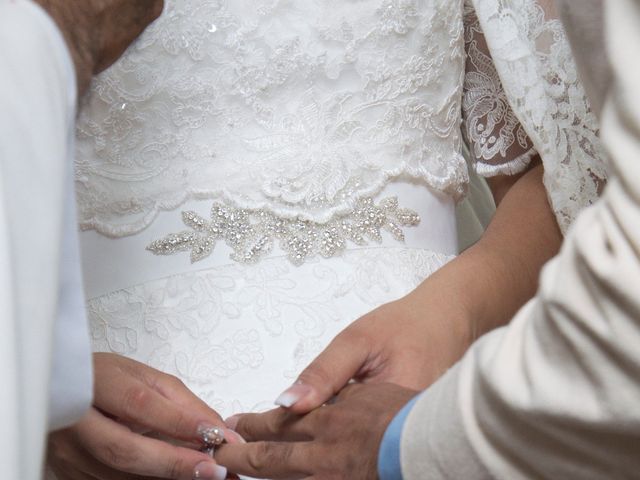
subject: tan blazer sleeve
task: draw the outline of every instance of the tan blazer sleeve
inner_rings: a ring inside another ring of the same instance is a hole
[[[640,0],[611,0],[606,6],[607,38],[615,82],[602,114],[602,136],[611,157],[613,176],[600,202],[583,212],[567,236],[561,254],[544,268],[537,297],[526,305],[509,326],[482,338],[457,366],[422,397],[410,414],[404,427],[401,450],[404,479],[446,478],[563,479],[613,479],[636,478],[640,475],[640,61]]]

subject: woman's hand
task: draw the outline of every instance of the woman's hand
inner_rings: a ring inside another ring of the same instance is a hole
[[[392,383],[415,390],[424,389],[438,378],[463,355],[473,339],[473,322],[469,306],[460,299],[461,292],[435,278],[431,283],[428,279],[421,287],[402,299],[382,306],[360,318],[340,333],[329,345],[300,375],[297,382],[276,400],[277,404],[300,414],[308,412],[328,401],[353,379],[365,383]]]
[[[301,374],[297,382],[277,399],[276,403],[300,414],[308,412],[328,401],[352,380],[364,382],[389,382],[415,389],[423,389],[432,383],[460,358],[475,338],[509,321],[517,311],[536,291],[539,273],[544,263],[556,253],[562,240],[555,218],[549,206],[542,178],[542,166],[538,165],[517,180],[504,196],[491,224],[480,241],[430,277],[405,298],[383,306],[361,318],[343,331]]]
[[[135,361],[114,354],[96,353],[94,357],[95,395],[93,407],[78,424],[68,429],[52,433],[49,438],[48,463],[60,480],[126,480],[147,477],[186,480],[194,478],[213,480],[225,480],[226,470],[216,464],[210,456],[198,451],[202,444],[202,429],[225,426],[223,420],[201,400],[188,390],[180,380]],[[142,431],[167,437],[174,443],[183,442],[183,447],[137,433]],[[240,441],[238,435],[224,427],[225,436],[230,443]]]

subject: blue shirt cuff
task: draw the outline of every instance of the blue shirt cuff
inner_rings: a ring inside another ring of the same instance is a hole
[[[389,425],[384,435],[380,446],[378,458],[378,472],[380,480],[403,480],[401,466],[400,451],[401,439],[404,426],[407,417],[420,396],[419,394],[403,407],[403,408],[395,417]]]

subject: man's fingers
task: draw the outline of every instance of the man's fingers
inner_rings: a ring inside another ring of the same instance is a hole
[[[229,421],[229,426],[247,441],[251,442],[267,440],[296,441],[304,441],[313,439],[312,433],[313,413],[308,416],[300,416],[282,408],[278,408],[261,414],[245,414],[232,417]]]
[[[296,479],[308,477],[313,467],[309,462],[312,458],[311,451],[313,447],[310,442],[254,442],[252,443],[231,445],[225,444],[216,451],[216,461],[227,468],[229,472],[257,478],[284,479]]]
[[[361,369],[367,361],[370,353],[370,345],[366,338],[348,328],[338,335],[320,355],[301,373],[297,382],[276,399],[276,404],[289,409],[298,414],[303,414],[311,411],[328,401],[348,383],[353,377],[357,376]]]
[[[76,428],[86,450],[100,462],[109,467],[119,471],[141,476],[183,480],[190,480],[196,476],[196,471],[200,471],[200,478],[225,480],[226,471],[205,454],[194,450],[174,446],[159,440],[144,437],[135,433],[105,417],[96,410],[92,410]]]

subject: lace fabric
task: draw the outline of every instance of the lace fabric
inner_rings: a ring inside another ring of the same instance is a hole
[[[78,126],[77,182],[81,227],[115,237],[137,233],[151,223],[159,211],[174,209],[190,198],[222,199],[238,208],[265,209],[279,216],[324,223],[353,209],[358,199],[378,193],[390,178],[405,174],[458,198],[463,195],[468,175],[460,152],[460,108],[464,62],[461,3],[442,0],[299,1],[271,1],[178,0],[166,2],[166,12],[119,62],[95,81],[85,105]]]
[[[479,174],[486,177],[498,175],[512,175],[523,171],[537,153],[525,130],[513,111],[494,65],[481,27],[473,6],[467,2],[464,6],[464,22],[466,58],[466,68],[462,108],[463,118],[463,133],[471,151],[473,164]]]
[[[545,184],[563,232],[580,210],[595,200],[606,178],[606,168],[597,134],[597,124],[579,82],[565,35],[551,8],[533,0],[468,0],[463,10],[462,2],[403,0],[329,1],[325,2],[169,0],[164,14],[117,64],[97,79],[82,111],[78,126],[77,183],[81,226],[114,237],[134,234],[149,226],[160,210],[174,210],[190,199],[217,199],[237,208],[263,209],[283,218],[325,223],[352,210],[360,199],[377,194],[390,179],[405,174],[460,199],[468,183],[466,165],[460,154],[460,122],[479,173],[486,176],[521,172],[537,152],[545,163]]]
[[[271,409],[276,396],[295,380],[301,369],[323,350],[332,338],[352,321],[382,304],[406,295],[428,276],[449,261],[452,257],[421,249],[381,247],[346,251],[342,257],[312,260],[300,266],[294,266],[284,257],[269,258],[252,266],[235,263],[173,276],[125,288],[89,300],[88,309],[94,350],[124,355],[181,378],[191,389],[224,417],[237,413]]]
[[[581,210],[596,200],[607,179],[607,162],[598,134],[598,124],[579,79],[568,41],[561,23],[557,18],[552,2],[539,0],[472,0],[489,50],[509,103],[542,159],[545,170],[544,178],[551,203],[561,228],[564,233]]]

